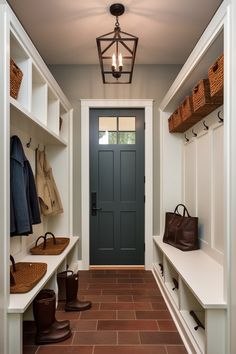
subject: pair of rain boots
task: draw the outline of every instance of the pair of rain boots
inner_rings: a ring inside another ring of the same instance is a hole
[[[55,317],[56,305],[56,299],[55,292],[50,289],[42,289],[36,297],[33,302],[33,312],[37,330],[35,340],[36,344],[40,344],[55,343],[66,340],[71,336],[70,323],[68,320],[62,321],[57,321]]]
[[[78,290],[79,286],[79,274],[69,270],[57,274],[58,292],[58,299],[64,301],[65,301],[65,311],[82,311],[90,309],[92,305],[91,301],[80,301],[77,297]]]

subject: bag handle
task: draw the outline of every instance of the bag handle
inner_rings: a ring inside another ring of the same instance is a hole
[[[175,209],[174,212],[174,214],[178,214],[177,213],[182,216],[186,216],[186,214],[189,218],[190,216],[190,215],[185,205],[183,204],[178,204]],[[181,215],[178,209],[180,206],[183,207],[183,212]]]

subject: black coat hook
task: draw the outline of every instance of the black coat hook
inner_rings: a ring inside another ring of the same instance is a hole
[[[30,136],[30,139],[26,145],[28,149],[31,145],[31,142],[32,140]]]
[[[209,128],[206,124],[204,120],[203,122],[204,130],[208,130]]]
[[[194,132],[192,128],[192,133],[194,137],[197,137],[197,133]]]
[[[189,138],[185,135],[187,134],[184,135],[186,142],[189,142]]]
[[[219,120],[218,121],[219,123],[223,123],[224,121],[225,120],[221,117],[220,116],[221,111],[218,111],[217,115]]]

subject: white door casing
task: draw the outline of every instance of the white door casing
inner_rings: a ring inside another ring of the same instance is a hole
[[[90,262],[89,259],[89,242],[90,202],[90,196],[89,183],[90,179],[89,170],[89,122],[90,108],[143,108],[145,112],[145,269],[151,269],[152,266],[153,244],[152,238],[153,234],[153,100],[137,99],[96,99],[92,100],[86,99],[82,99],[81,102],[81,206],[81,228],[82,250],[82,269],[89,269]]]

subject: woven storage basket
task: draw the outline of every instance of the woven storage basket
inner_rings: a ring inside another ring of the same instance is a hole
[[[211,112],[215,110],[218,106],[222,105],[222,98],[218,96],[211,97],[210,93],[209,80],[207,79],[203,79],[198,82],[198,84],[193,88],[192,92],[193,104],[193,108],[194,112],[202,116],[202,118],[206,116]]]
[[[174,112],[172,115],[173,117],[173,132],[176,133],[182,133],[186,130],[182,122],[182,113],[180,105]]]
[[[24,293],[30,291],[40,280],[45,274],[47,270],[47,265],[46,263],[24,262],[18,262],[20,263],[15,263],[13,267],[12,265],[10,269],[11,274],[11,278],[10,293]],[[15,267],[15,272],[14,270]]]
[[[17,99],[19,91],[23,76],[23,72],[21,70],[11,58],[10,61],[10,94],[13,98]]]
[[[30,250],[33,255],[57,255],[63,252],[66,247],[68,246],[69,242],[69,238],[61,237],[55,237],[52,233],[48,232],[43,236],[41,236],[36,240],[35,247],[31,248]],[[41,238],[45,240],[42,243],[38,245],[38,242]],[[46,235],[50,235],[53,237],[49,239],[48,239]]]
[[[210,86],[210,93],[212,97],[217,96],[218,96],[222,97],[222,103],[223,105],[223,93],[224,73],[224,58],[223,53],[209,69],[208,71],[208,75]]]
[[[199,114],[194,112],[193,107],[193,100],[192,96],[187,96],[184,100],[181,106],[182,124],[186,131],[188,129],[202,119],[202,116]]]
[[[173,132],[174,126],[173,115],[172,115],[168,118],[168,122],[169,132]]]

